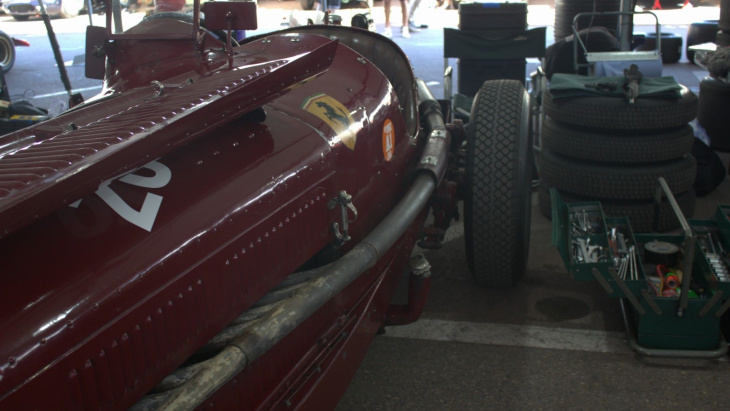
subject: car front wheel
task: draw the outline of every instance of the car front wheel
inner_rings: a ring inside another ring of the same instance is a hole
[[[475,97],[467,130],[466,165],[466,186],[464,202],[464,224],[467,261],[478,285],[506,288],[514,285],[526,270],[529,245],[531,212],[532,148],[530,132],[530,111],[529,96],[520,82],[512,80],[496,80],[485,82]]]

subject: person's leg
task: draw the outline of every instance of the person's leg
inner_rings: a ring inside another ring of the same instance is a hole
[[[402,23],[404,27],[407,27],[409,14],[408,11],[408,0],[400,0],[401,7],[402,13]]]
[[[423,23],[417,24],[414,17],[422,0],[413,0],[409,10],[409,20],[408,20],[411,31],[419,31],[422,29],[428,28],[428,25]]]
[[[385,26],[386,28],[390,28],[390,22],[391,4],[391,0],[384,0],[383,3],[385,18]]]
[[[408,11],[408,0],[400,0],[402,16],[402,37],[409,38],[410,36],[408,25],[409,16]]]
[[[391,0],[383,0],[383,4],[385,19],[385,29],[383,33],[384,36],[388,37],[392,37],[392,33],[390,21],[391,4]]]

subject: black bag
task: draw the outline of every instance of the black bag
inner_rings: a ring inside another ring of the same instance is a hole
[[[697,172],[694,187],[697,196],[703,196],[710,193],[724,180],[726,173],[723,163],[715,151],[699,139],[695,138],[691,153],[695,157],[697,164]]]
[[[32,105],[30,102],[23,100],[11,103],[10,107],[8,107],[7,112],[8,117],[15,115],[19,115],[44,116],[48,115],[48,110]]]

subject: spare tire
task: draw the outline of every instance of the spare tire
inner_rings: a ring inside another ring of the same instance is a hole
[[[663,176],[672,192],[683,192],[692,188],[696,175],[696,162],[693,156],[689,154],[678,160],[643,165],[623,166],[613,166],[580,161],[564,158],[544,149],[540,152],[539,161],[539,167],[541,178],[550,186],[583,196],[606,199],[631,200],[651,199],[655,194],[658,178]]]
[[[698,97],[688,89],[682,85],[679,99],[671,100],[644,98],[637,99],[634,104],[629,104],[627,98],[594,96],[560,100],[556,102],[552,98],[549,90],[546,91],[543,103],[543,109],[548,116],[563,123],[578,126],[607,130],[656,130],[683,127],[697,116]]]
[[[543,124],[542,135],[543,147],[556,154],[584,161],[591,161],[615,164],[636,164],[660,162],[680,158],[691,151],[694,139],[693,129],[687,125],[674,129],[649,131],[612,133],[596,129],[589,129],[566,126],[547,117]]]
[[[690,63],[694,64],[694,51],[690,50],[690,46],[715,41],[718,28],[718,20],[704,20],[706,21],[691,23],[687,32],[687,43],[685,49],[686,56]]]
[[[580,13],[599,12],[618,12],[620,9],[620,0],[595,0],[591,1],[579,0],[556,0],[555,5],[554,36],[556,42],[564,38],[573,34],[572,28],[575,16]],[[577,29],[579,30],[591,27],[605,27],[614,33],[617,27],[618,21],[618,15],[610,15],[608,16],[586,16],[579,19]]]

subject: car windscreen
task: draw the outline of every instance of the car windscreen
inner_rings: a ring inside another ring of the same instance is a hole
[[[147,0],[106,0],[106,26],[109,39],[167,39],[194,38],[198,30],[200,0],[182,0],[155,0],[151,2]],[[154,20],[163,18],[176,20],[184,24],[149,24]]]

